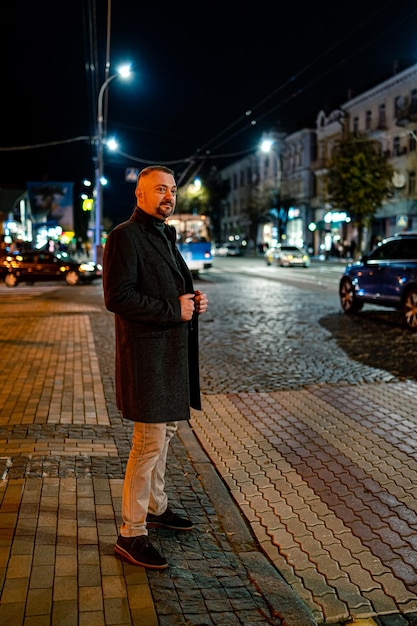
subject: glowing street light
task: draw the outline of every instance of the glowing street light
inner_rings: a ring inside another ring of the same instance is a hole
[[[274,142],[270,139],[264,139],[262,142],[260,147],[262,152],[266,152],[267,153],[271,151]]]
[[[274,219],[274,228],[276,231],[276,239],[278,243],[280,239],[279,218],[279,200],[281,192],[281,182],[282,176],[281,163],[279,157],[273,147],[276,142],[274,139],[264,138],[260,145],[260,150],[268,155],[272,155],[275,160],[276,170],[276,175],[274,183],[275,191],[274,195],[277,206],[271,209],[270,212]]]
[[[274,140],[270,139],[263,139],[260,148],[262,152],[272,155],[275,159],[276,165],[276,182],[277,192],[280,193],[281,179],[281,164],[279,158],[277,154],[273,148]]]
[[[127,78],[130,74],[130,66],[125,65],[119,68],[117,72],[106,79],[102,85],[98,94],[97,113],[97,134],[96,141],[97,149],[95,173],[95,228],[93,254],[95,262],[101,262],[101,240],[102,218],[102,196],[103,176],[103,148],[104,144],[103,131],[103,98],[105,90],[111,81],[118,77]]]

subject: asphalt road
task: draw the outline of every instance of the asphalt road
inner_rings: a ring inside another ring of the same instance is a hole
[[[336,263],[315,264],[308,269],[267,267],[260,258],[217,258],[212,269],[200,274],[199,288],[205,290],[209,298],[209,311],[201,320],[201,350],[203,389],[207,393],[223,390],[231,391],[283,389],[319,383],[352,383],[417,379],[417,335],[402,328],[400,312],[367,304],[357,316],[347,316],[342,312],[338,297],[338,284],[343,265]]]

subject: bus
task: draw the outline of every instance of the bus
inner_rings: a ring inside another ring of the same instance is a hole
[[[211,236],[210,221],[208,217],[204,215],[184,214],[179,213],[172,216],[167,220],[167,224],[175,227],[177,235],[177,246],[189,268],[193,273],[205,269],[209,269],[212,265]]]

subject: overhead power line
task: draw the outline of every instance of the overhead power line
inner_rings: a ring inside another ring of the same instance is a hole
[[[81,136],[67,139],[44,143],[32,144],[28,145],[16,146],[0,147],[0,152],[13,151],[17,151],[30,150],[60,145],[72,143],[80,141],[90,141],[93,139],[88,135],[86,136]]]
[[[252,148],[243,151],[224,154],[217,154],[213,152],[228,143],[239,134],[248,131],[250,127],[273,112],[302,94],[360,53],[406,21],[417,15],[417,10],[414,10],[405,17],[399,19],[383,31],[379,32],[374,38],[369,40],[360,48],[355,47],[350,54],[333,64],[318,76],[293,91],[289,95],[278,102],[265,111],[261,112],[261,108],[274,97],[286,88],[294,85],[302,76],[348,40],[360,30],[374,20],[376,16],[384,11],[398,0],[389,0],[367,18],[361,21],[355,28],[308,63],[301,69],[247,110],[210,139],[191,155],[184,158],[168,161],[162,161],[167,165],[188,164],[183,176],[194,166],[199,167],[202,162],[209,160],[227,159],[239,157],[252,152]],[[98,78],[96,69],[98,61],[97,42],[97,34],[92,26],[96,21],[92,18],[97,18],[97,11],[96,0],[88,0],[89,9],[84,27],[86,31],[86,46],[89,58],[86,66],[87,72],[90,76],[90,92],[94,95],[94,89],[93,84]],[[27,145],[0,147],[0,152],[31,150],[51,147],[81,141],[94,142],[94,136],[82,136],[50,142]],[[131,161],[140,163],[149,164],[157,163],[156,161],[142,158],[118,151],[121,156]],[[94,102],[94,97],[90,97],[90,101]],[[212,149],[207,148],[215,143]],[[237,127],[244,122],[243,127]]]
[[[237,126],[241,123],[251,119],[251,123],[239,129],[211,148],[211,152],[220,147],[248,129],[262,119],[298,96],[333,72],[339,67],[362,52],[380,38],[384,37],[395,28],[412,17],[417,14],[416,10],[392,24],[385,31],[379,32],[377,36],[360,48],[354,48],[352,53],[340,61],[333,65],[326,71],[320,74],[320,76],[294,91],[287,97],[254,119],[255,112],[262,107],[265,103],[291,85],[302,76],[348,40],[360,30],[374,20],[376,16],[386,10],[391,5],[398,1],[396,0],[390,0],[380,7],[367,18],[363,20],[352,30],[309,62],[299,71],[293,75],[257,103],[250,107],[234,121],[204,144],[198,150],[198,152],[205,150],[215,141],[225,135],[228,131]]]

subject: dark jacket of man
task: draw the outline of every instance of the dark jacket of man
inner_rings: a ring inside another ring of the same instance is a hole
[[[175,228],[165,226],[166,238],[155,225],[155,219],[137,208],[130,219],[116,227],[108,236],[104,252],[103,265],[103,289],[106,308],[115,314],[116,348],[116,402],[124,417],[134,421],[151,423],[186,420],[190,418],[190,407],[201,409],[199,378],[198,349],[198,316],[194,315],[192,322],[182,322],[179,295],[194,292],[192,276],[175,245]]]

